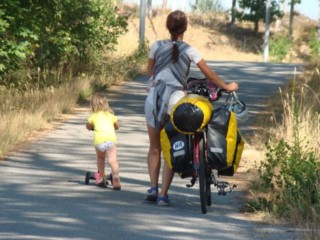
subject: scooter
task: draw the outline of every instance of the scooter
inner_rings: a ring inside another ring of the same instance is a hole
[[[88,185],[90,181],[91,180],[95,180],[96,182],[96,176],[98,172],[93,172],[87,171],[86,173],[85,180],[85,184]],[[108,174],[107,174],[105,178],[103,178],[103,182],[99,184],[96,185],[106,188],[107,185],[109,185],[108,180],[112,181],[111,182],[111,185],[113,185],[112,178],[112,173]]]

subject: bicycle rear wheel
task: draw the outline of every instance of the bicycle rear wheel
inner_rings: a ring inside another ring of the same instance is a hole
[[[212,172],[211,167],[209,170],[208,168],[208,164],[206,161],[206,166],[207,178],[206,185],[207,183],[206,192],[207,202],[207,206],[211,206],[212,202],[211,197],[211,170]]]
[[[207,207],[209,198],[208,197],[208,192],[210,192],[210,206],[211,204],[211,194],[210,185],[208,182],[208,174],[207,165],[205,157],[205,145],[203,137],[203,135],[200,136],[199,147],[199,160],[200,165],[199,170],[199,181],[200,197],[201,209],[203,214],[207,213]]]

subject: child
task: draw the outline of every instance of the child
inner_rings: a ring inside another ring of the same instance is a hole
[[[90,102],[93,114],[88,118],[88,122],[86,124],[86,129],[94,131],[94,144],[96,152],[97,160],[97,165],[98,171],[96,174],[96,182],[98,186],[106,187],[105,165],[105,161],[106,155],[110,165],[112,174],[112,182],[114,190],[121,190],[121,185],[119,175],[119,168],[117,158],[117,146],[116,148],[117,141],[116,137],[115,130],[119,129],[119,124],[117,118],[114,114],[112,110],[109,106],[107,98],[104,93],[95,93],[92,97]]]

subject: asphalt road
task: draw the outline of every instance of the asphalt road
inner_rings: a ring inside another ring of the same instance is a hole
[[[64,239],[94,240],[103,239],[216,239],[220,240],[277,239],[298,239],[299,231],[281,226],[272,226],[256,222],[245,214],[239,212],[244,202],[245,190],[239,185],[232,193],[225,196],[218,196],[216,189],[212,189],[213,203],[206,214],[201,214],[199,196],[198,183],[192,189],[185,186],[190,181],[176,176],[171,187],[170,196],[172,207],[161,207],[143,202],[149,183],[146,161],[148,142],[143,106],[146,95],[145,86],[146,77],[142,76],[110,93],[110,103],[119,119],[121,126],[117,133],[119,143],[118,154],[122,184],[122,191],[114,191],[110,188],[104,189],[94,186],[93,180],[89,185],[84,185],[85,171],[96,171],[95,154],[92,144],[92,132],[85,130],[85,123],[90,111],[82,111],[40,139],[32,143],[29,147],[9,156],[0,163],[0,239],[39,239],[43,240]],[[294,73],[296,64],[274,64],[239,62],[213,62],[209,64],[227,81],[236,81],[240,83],[239,97],[247,103],[252,118],[261,108],[264,100],[278,89]],[[250,125],[250,120],[240,127],[244,132]],[[197,70],[193,69],[192,76],[199,76]]]

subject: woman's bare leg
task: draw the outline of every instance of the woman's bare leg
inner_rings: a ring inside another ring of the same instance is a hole
[[[168,196],[168,191],[172,182],[174,176],[174,172],[170,169],[166,163],[164,165],[163,163],[162,176],[162,181],[161,190],[159,195],[163,197],[163,196],[166,197]]]
[[[160,130],[156,128],[154,128],[149,125],[148,124],[149,141],[150,141],[148,154],[147,159],[148,169],[151,185],[153,187],[157,187],[158,185],[160,170],[161,163],[160,158],[161,151],[160,140]]]

